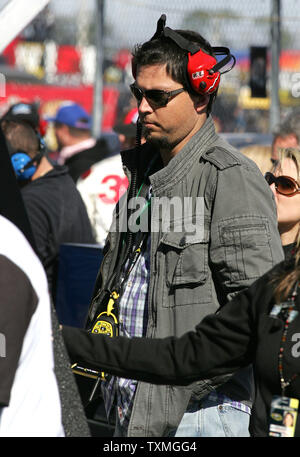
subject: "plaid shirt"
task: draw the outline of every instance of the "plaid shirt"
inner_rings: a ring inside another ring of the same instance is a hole
[[[125,283],[124,290],[119,302],[119,327],[120,335],[124,335],[128,337],[141,337],[146,335],[147,321],[148,321],[147,312],[148,310],[146,305],[147,301],[150,272],[150,242],[151,238],[149,234],[147,242],[146,248],[139,256]],[[106,411],[108,418],[114,402],[117,406],[119,421],[122,428],[127,429],[129,422],[137,381],[117,377],[113,377],[107,382],[102,384],[102,390]]]

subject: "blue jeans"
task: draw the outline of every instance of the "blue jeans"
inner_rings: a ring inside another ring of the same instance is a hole
[[[250,414],[222,402],[206,398],[200,402],[195,402],[192,406],[188,408],[181,421],[177,429],[169,433],[168,436],[173,437],[249,437],[250,435],[248,430],[249,426]],[[125,437],[126,433],[120,425],[118,417],[116,415],[116,424],[114,437]]]
[[[195,404],[187,410],[174,434],[170,436],[181,437],[249,437],[250,435],[248,430],[249,426],[250,414],[231,406],[228,404],[224,404],[219,401],[205,399],[200,402],[195,402]]]

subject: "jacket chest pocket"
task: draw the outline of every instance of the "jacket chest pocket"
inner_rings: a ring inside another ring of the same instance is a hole
[[[181,233],[173,233],[171,232],[164,235],[160,243],[160,251],[164,258],[165,268],[164,266],[165,275],[166,299],[163,306],[176,306],[198,304],[211,302],[211,286],[209,278],[208,257],[208,241],[203,241],[202,237],[198,240],[194,238],[190,239]]]
[[[238,217],[225,221],[219,224],[220,240],[223,250],[219,255],[224,258],[228,269],[224,273],[228,282],[237,282],[250,279],[255,279],[261,276],[272,267],[272,255],[269,240],[270,236],[269,233],[268,222],[263,217],[250,216],[252,217]]]

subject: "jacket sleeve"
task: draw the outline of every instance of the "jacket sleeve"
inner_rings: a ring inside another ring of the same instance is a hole
[[[209,377],[232,373],[253,361],[257,343],[258,313],[262,313],[261,301],[266,304],[272,295],[271,287],[266,287],[267,279],[263,277],[220,309],[218,313],[207,316],[196,328],[194,332],[190,331],[179,338],[171,337],[163,339],[134,338],[130,339],[125,337],[110,338],[103,335],[89,333],[82,329],[67,327],[63,327],[63,336],[72,362],[81,362],[84,366],[98,368],[108,373],[123,377],[157,384],[184,385]]]
[[[213,273],[216,277],[214,282],[218,285],[219,300],[222,305],[242,289],[249,287],[252,283],[284,258],[281,242],[277,226],[276,206],[273,195],[262,174],[253,162],[242,161],[238,164],[218,169],[216,183],[211,224],[211,237],[210,254],[211,266]]]
[[[54,242],[53,237],[51,233],[50,226],[49,217],[47,214],[48,210],[47,205],[38,191],[32,191],[29,189],[24,188],[22,195],[28,216],[32,229],[39,257],[41,261],[44,265],[51,252],[50,248],[52,247]]]

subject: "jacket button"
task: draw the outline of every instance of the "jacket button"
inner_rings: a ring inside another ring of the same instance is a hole
[[[222,405],[218,405],[219,410],[223,410],[223,406]]]

